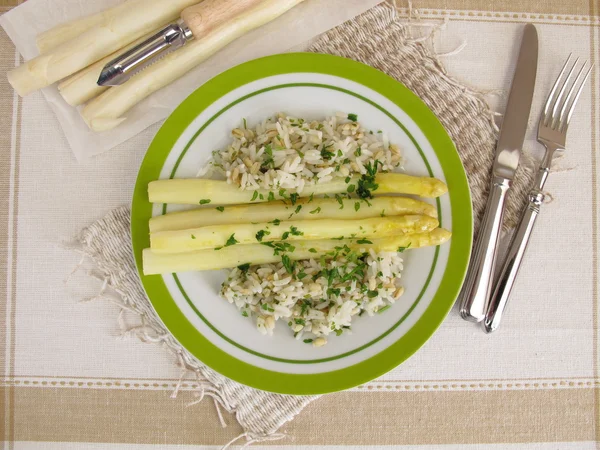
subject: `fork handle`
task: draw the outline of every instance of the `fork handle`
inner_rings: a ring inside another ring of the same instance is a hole
[[[469,271],[463,287],[460,312],[463,319],[478,322],[484,320],[487,303],[490,295],[499,239],[502,223],[506,196],[512,181],[502,177],[494,176],[478,238],[474,248]]]
[[[544,198],[543,194],[539,189],[535,189],[530,192],[528,205],[524,213],[509,245],[509,250],[497,281],[487,309],[484,324],[484,328],[485,332],[490,333],[496,330],[499,326],[506,307],[531,235]]]

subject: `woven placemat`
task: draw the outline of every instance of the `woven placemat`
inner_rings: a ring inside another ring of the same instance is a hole
[[[437,116],[454,141],[467,172],[472,193],[476,225],[483,211],[490,178],[489,172],[496,138],[492,114],[481,95],[464,87],[447,75],[433,52],[420,41],[411,38],[406,26],[401,24],[394,9],[382,4],[325,34],[311,47],[311,51],[339,55],[368,64],[396,78],[422,98]],[[201,389],[195,394],[200,401],[204,395],[213,397],[218,405],[235,414],[244,431],[243,436],[250,442],[279,438],[276,431],[317,397],[297,397],[267,393],[244,386],[225,378],[204,365],[178,344],[165,328],[155,313],[145,295],[138,278],[132,254],[130,233],[130,212],[128,208],[119,208],[81,232],[77,248],[92,261],[104,283],[100,297],[114,296],[109,300],[120,305],[123,313],[137,315],[138,325],[124,327],[123,332],[163,346],[173,353],[184,372],[181,376],[194,376],[200,381]],[[529,181],[521,169],[517,176],[513,192],[508,201],[507,225],[515,224],[519,210],[525,198],[525,189]]]

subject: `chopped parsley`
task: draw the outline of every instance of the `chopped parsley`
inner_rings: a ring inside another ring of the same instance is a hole
[[[273,201],[275,200],[275,196],[274,196],[273,192],[269,192],[267,199],[269,201]]]
[[[302,205],[298,205],[295,210],[294,213],[297,214],[299,213],[302,208]]]
[[[335,198],[340,205],[340,208],[338,209],[343,209],[344,207],[343,199],[342,198],[339,194],[335,194]]]
[[[308,251],[312,253],[317,253],[317,250],[314,248],[310,248]]]
[[[261,165],[262,168],[266,169],[270,168],[268,167],[274,168],[274,164],[273,153],[272,148],[270,144],[265,145],[265,154],[266,156],[263,163]]]
[[[355,185],[353,184],[348,186],[347,191],[349,193],[353,193],[355,190]]]
[[[347,184],[351,181],[351,177],[349,176],[345,178],[345,183]]]
[[[397,249],[397,252],[402,253],[409,248],[410,248],[411,244],[409,241],[409,244],[403,247],[402,246]]]
[[[239,243],[240,242],[236,240],[234,236],[235,236],[235,233],[233,233],[228,239],[225,244],[224,247],[226,247],[234,245]]]
[[[291,260],[288,255],[285,254],[281,256],[282,263],[288,273],[293,274],[295,267],[296,263],[291,261]]]
[[[196,236],[192,234],[191,237],[191,239],[196,239]]]
[[[243,123],[244,129],[247,129],[247,122],[246,118],[243,118]]]
[[[224,208],[225,209],[223,206],[219,206],[215,208],[217,209],[215,210],[221,211],[219,212],[224,212]]]
[[[259,230],[256,234],[256,238],[259,242],[263,240],[264,236],[272,234],[267,230]]]
[[[361,239],[357,240],[357,243],[360,244],[372,244],[372,241],[368,240],[363,238],[364,239]]]
[[[270,247],[274,249],[274,255],[277,256],[284,252],[294,252],[296,248],[292,245],[286,242],[275,242],[277,243],[269,242],[263,242],[260,244]]]
[[[210,199],[201,199],[199,202],[200,205],[208,204],[212,202],[211,201]]]
[[[280,225],[281,221],[280,219],[273,219],[275,220],[269,222],[267,223],[272,223],[273,225],[278,226]]]
[[[245,309],[244,311],[242,311],[241,315],[245,317],[248,317],[248,313]]]
[[[361,147],[359,147],[355,150],[354,155],[358,157],[359,156],[361,156],[362,152],[362,151]]]
[[[357,211],[361,208],[359,207],[361,207],[360,202],[355,202],[354,208],[356,212]]]
[[[381,217],[385,217],[386,216],[385,214],[385,210],[384,208],[380,214]]]
[[[311,214],[317,214],[321,212],[321,207],[317,207],[315,210],[308,212]]]
[[[334,145],[332,144],[327,145],[323,144],[323,147],[321,151],[321,157],[325,160],[329,160],[335,156],[335,153],[332,152],[327,149]]]
[[[367,173],[361,176],[358,182],[358,186],[356,191],[359,197],[365,199],[372,198],[372,191],[378,189],[379,185],[375,182],[375,178],[377,174],[379,164],[382,163],[376,159],[373,165],[370,161],[365,167]]]
[[[292,193],[291,195],[290,193],[290,198],[292,205],[295,205],[299,196],[299,194],[297,193]]]
[[[243,272],[247,272],[249,270],[250,264],[248,263],[241,265],[237,266],[239,267],[237,268]]]
[[[259,193],[257,192],[259,191],[254,191],[254,193],[251,199],[251,201],[255,201],[257,198]]]
[[[347,115],[348,119],[349,120],[350,120],[354,122],[355,122],[359,119],[358,118],[357,114],[351,113]]]
[[[297,227],[293,226],[291,226],[289,231],[284,232],[282,236],[282,240],[286,240],[289,236],[289,235],[296,236],[300,236],[304,235],[304,233],[298,230]]]
[[[374,290],[368,290],[367,293],[368,298],[374,298],[378,296],[378,291]]]
[[[303,342],[307,344],[312,343],[313,341],[313,339],[304,339]]]

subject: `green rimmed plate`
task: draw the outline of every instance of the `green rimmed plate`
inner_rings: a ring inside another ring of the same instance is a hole
[[[295,53],[267,57],[245,63],[218,75],[190,95],[170,116],[157,134],[148,150],[139,172],[132,203],[132,243],[142,283],[153,306],[167,328],[182,345],[202,362],[231,379],[259,389],[295,395],[334,392],[364,383],[392,369],[417,351],[435,331],[450,310],[460,290],[469,260],[472,236],[472,217],[470,193],[464,170],[453,144],[438,120],[419,98],[401,84],[373,68],[344,58],[319,54]],[[149,247],[148,218],[174,210],[173,206],[149,204],[147,194],[148,182],[161,178],[194,178],[214,150],[227,146],[231,131],[246,117],[249,124],[280,111],[307,118],[321,118],[339,111],[356,113],[363,125],[374,130],[385,130],[391,142],[401,145],[407,174],[439,177],[448,184],[449,194],[431,202],[437,206],[441,226],[454,232],[451,241],[443,246],[405,252],[403,279],[405,293],[399,302],[382,314],[354,319],[352,334],[331,337],[327,345],[318,349],[294,339],[284,324],[277,326],[273,337],[259,335],[252,320],[241,316],[235,307],[217,296],[225,275],[223,271],[144,276],[141,272],[142,249]]]

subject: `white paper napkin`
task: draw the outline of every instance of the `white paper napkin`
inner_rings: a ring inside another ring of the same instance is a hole
[[[164,119],[191,93],[210,78],[231,67],[255,58],[285,52],[363,12],[382,0],[307,0],[275,21],[256,30],[239,39],[169,86],[155,93],[127,112],[127,120],[115,129],[100,133],[90,131],[80,116],[79,112],[64,101],[55,86],[46,87],[42,92],[55,114],[76,158],[82,160],[110,149],[134,136],[152,124]],[[36,35],[60,23],[100,11],[121,2],[123,0],[96,0],[92,1],[70,0],[29,0],[0,17],[0,23],[26,61],[38,55],[35,43]]]

